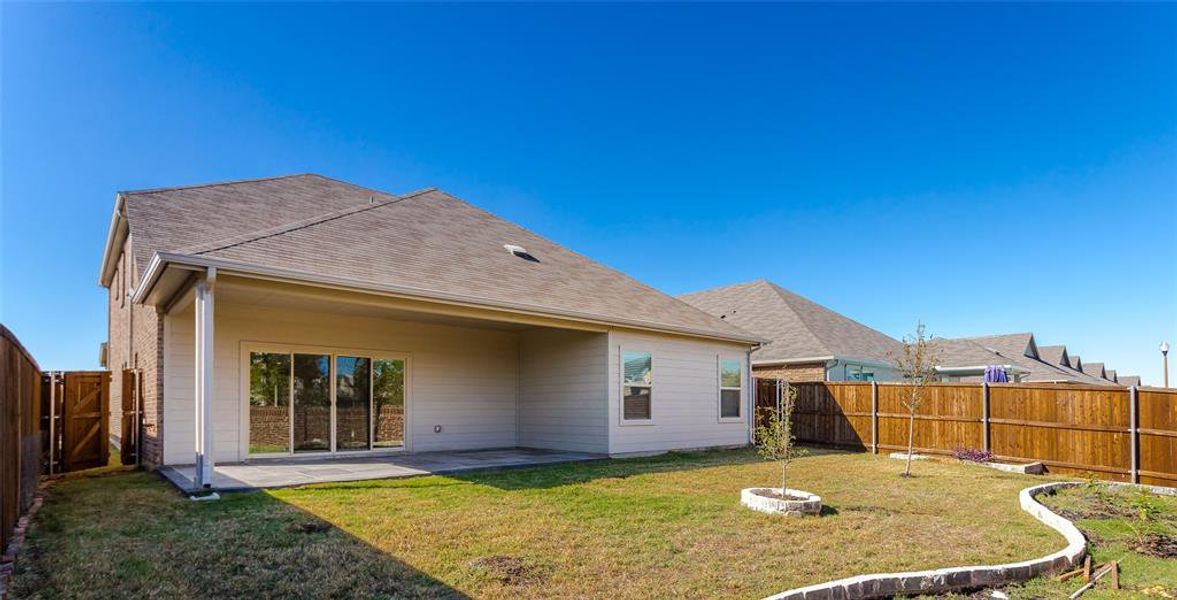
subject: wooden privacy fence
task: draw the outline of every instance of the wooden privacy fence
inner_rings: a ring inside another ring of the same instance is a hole
[[[1154,388],[1124,388],[1039,384],[968,384],[946,383],[927,386],[913,428],[916,451],[931,454],[948,454],[959,448],[987,450],[1000,460],[1041,462],[1055,472],[1091,474],[1107,479],[1177,487],[1177,390]],[[806,382],[789,384],[798,391],[793,423],[798,441],[874,451],[907,450],[908,412],[903,403],[910,386],[898,383],[836,382]],[[775,380],[757,379],[757,406],[775,406]]]
[[[37,363],[8,329],[0,324],[0,415],[0,552],[7,548],[9,539],[20,515],[26,511],[32,502],[41,471],[40,406],[40,392],[41,374]]]

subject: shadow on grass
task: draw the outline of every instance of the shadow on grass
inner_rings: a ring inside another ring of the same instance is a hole
[[[468,598],[464,593],[376,548],[318,517],[263,492],[231,493],[214,502],[191,502],[152,474],[138,472],[60,481],[51,487],[16,571],[13,598],[94,597],[267,597]]]

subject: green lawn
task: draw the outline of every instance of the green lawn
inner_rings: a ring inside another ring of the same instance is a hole
[[[1113,490],[1096,484],[1061,491],[1055,495],[1042,498],[1043,503],[1060,514],[1073,520],[1089,539],[1089,549],[1096,565],[1115,559],[1121,564],[1121,591],[1111,590],[1109,585],[1100,585],[1083,595],[1084,599],[1098,600],[1102,598],[1177,598],[1177,555],[1167,557],[1155,555],[1157,543],[1172,540],[1172,549],[1177,549],[1177,497],[1155,495],[1128,489]],[[1083,584],[1077,580],[1058,582],[1051,578],[1043,578],[1006,591],[1013,598],[1064,598]]]
[[[822,517],[785,518],[752,512],[738,505],[740,488],[775,484],[778,469],[747,451],[726,451],[407,479],[333,484],[229,495],[217,502],[192,503],[150,473],[125,473],[65,479],[54,485],[30,535],[30,546],[18,562],[15,597],[385,597],[594,598],[711,597],[756,598],[793,587],[861,573],[1023,560],[1062,548],[1063,539],[1018,509],[1017,491],[1042,479],[947,463],[917,463],[914,479],[899,478],[903,463],[871,455],[817,452],[794,462],[790,485],[822,495],[829,509]]]

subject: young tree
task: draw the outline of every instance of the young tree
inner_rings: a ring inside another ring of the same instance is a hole
[[[805,450],[796,448],[792,427],[792,415],[796,402],[797,390],[785,383],[785,393],[779,396],[778,407],[761,407],[762,417],[755,430],[758,454],[766,460],[779,462],[781,469],[781,494],[785,497],[787,488],[787,466],[793,458],[804,455]],[[782,382],[778,380],[778,391]]]
[[[897,368],[903,376],[907,384],[903,406],[909,411],[908,445],[905,470],[903,476],[908,478],[911,474],[912,456],[914,452],[914,429],[915,417],[924,397],[926,386],[936,380],[936,366],[937,358],[934,351],[929,345],[930,339],[926,334],[925,324],[919,322],[913,335],[904,336],[902,353],[896,359]]]

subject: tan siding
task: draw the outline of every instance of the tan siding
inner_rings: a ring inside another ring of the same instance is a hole
[[[519,446],[602,453],[608,452],[607,374],[604,363],[608,334],[551,329],[535,329],[520,333],[520,379],[518,419]]]
[[[746,422],[720,422],[718,400],[718,355],[746,360],[748,348],[744,346],[672,336],[625,331],[615,331],[610,334],[608,367],[609,371],[609,392],[610,454],[644,453],[696,448],[744,445],[748,443],[748,427]],[[654,363],[653,424],[645,425],[621,424],[620,415],[620,351],[651,351]],[[746,375],[743,379],[745,417],[749,410],[749,379]]]
[[[394,352],[409,354],[408,439],[413,452],[516,446],[516,392],[518,357],[518,333],[508,331],[477,329],[372,318],[231,305],[223,302],[215,306],[214,447],[217,461],[241,461],[248,455],[244,443],[248,427],[242,388],[242,343],[271,343]],[[168,317],[168,354],[165,463],[186,464],[194,461],[193,340],[193,311],[190,306],[182,314]],[[442,433],[433,433],[434,425],[442,425]]]

